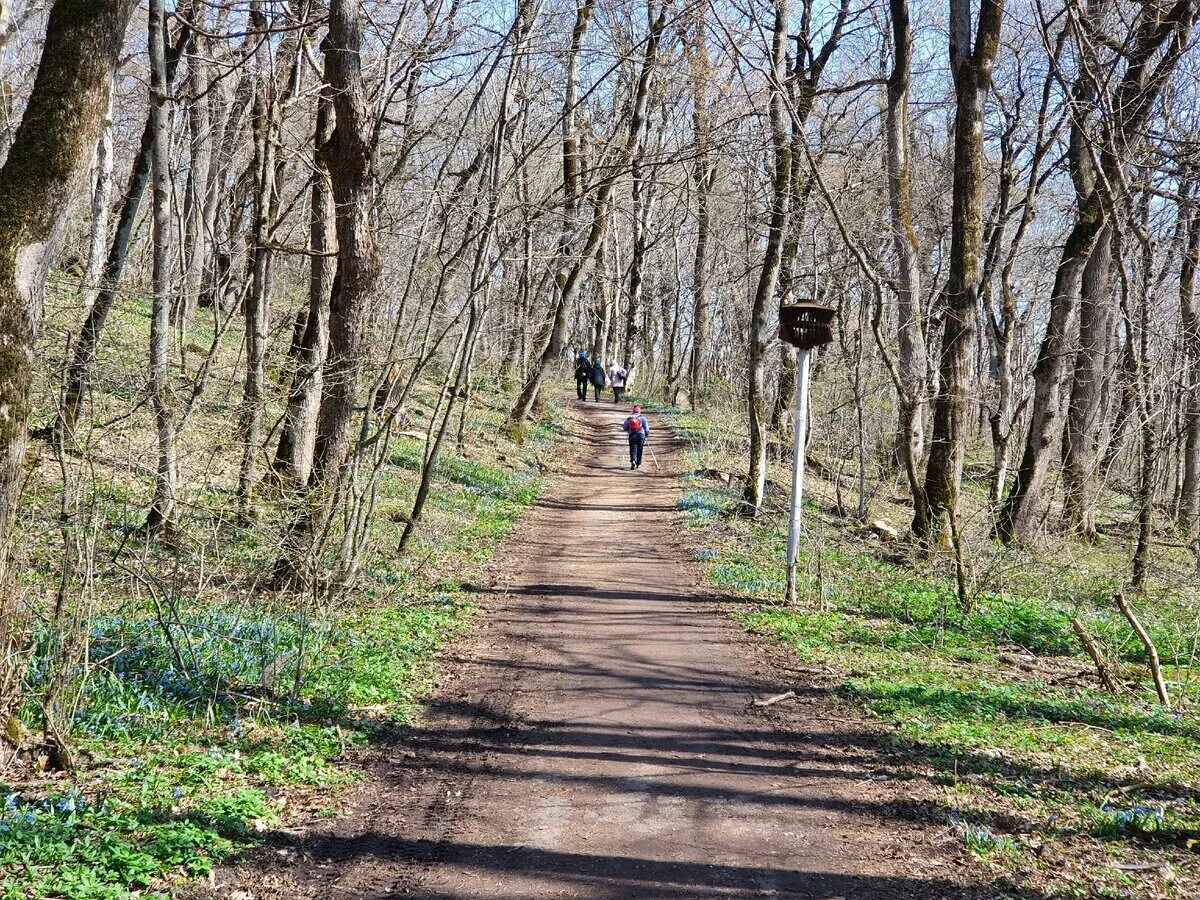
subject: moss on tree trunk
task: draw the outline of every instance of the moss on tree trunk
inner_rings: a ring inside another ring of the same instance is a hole
[[[26,110],[0,175],[0,659],[4,665],[19,665],[18,655],[9,652],[22,643],[24,631],[18,598],[11,584],[11,528],[21,484],[29,410],[34,344],[41,319],[45,277],[74,180],[88,163],[99,136],[108,103],[114,68],[133,6],[132,0],[58,0],[50,11],[40,64]],[[0,671],[0,722],[17,703],[20,681],[13,673]]]

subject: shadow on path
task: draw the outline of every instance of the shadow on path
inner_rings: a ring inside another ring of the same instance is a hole
[[[354,848],[332,848],[361,853],[365,847],[384,858],[406,857],[417,863],[446,869],[482,871],[502,884],[507,876],[541,879],[562,891],[557,896],[600,898],[757,898],[773,896],[833,900],[904,900],[911,897],[926,900],[993,900],[1004,897],[1014,900],[1041,900],[1041,896],[992,886],[967,887],[937,878],[831,875],[826,873],[765,866],[667,862],[633,856],[559,852],[516,846],[462,843],[453,841],[411,841],[372,833]],[[467,896],[452,889],[422,889],[418,895],[429,900],[447,900]]]

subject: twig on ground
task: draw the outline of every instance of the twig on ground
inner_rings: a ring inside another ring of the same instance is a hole
[[[1106,689],[1113,693],[1117,693],[1119,688],[1113,676],[1108,660],[1079,618],[1074,616],[1071,620],[1071,624],[1085,650],[1091,658],[1096,668],[1097,673]]]
[[[1148,655],[1148,663],[1158,697],[1161,703],[1166,707],[1170,708],[1170,700],[1162,673],[1158,653],[1153,641],[1136,616],[1132,608],[1122,594],[1117,594],[1114,599],[1117,606],[1123,614],[1142,643]]]
[[[794,690],[789,690],[785,692],[763,699],[756,698],[751,701],[753,706],[762,707],[768,707],[787,699],[793,698],[797,696]]]

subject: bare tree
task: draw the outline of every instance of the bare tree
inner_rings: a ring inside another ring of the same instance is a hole
[[[78,335],[74,341],[65,379],[64,397],[55,427],[57,431],[73,436],[84,403],[100,340],[109,315],[118,298],[119,289],[128,259],[142,199],[151,178],[154,124],[148,115],[137,154],[134,160],[115,229],[98,283],[98,290],[88,309],[88,313]],[[191,30],[183,25],[166,59],[168,84],[173,82],[178,63],[191,39]]]
[[[897,301],[897,328],[899,343],[897,399],[899,410],[898,457],[913,492],[915,516],[923,518],[928,514],[919,472],[923,471],[925,449],[924,416],[927,390],[926,373],[928,364],[925,337],[925,325],[921,302],[921,274],[911,192],[911,179],[909,97],[912,74],[912,28],[907,0],[890,0],[894,59],[887,81],[886,146],[886,169],[892,242],[896,260],[895,292]],[[916,530],[922,533],[928,526],[924,522]]]
[[[1072,179],[1076,187],[1076,220],[1064,245],[1051,296],[1050,316],[1034,370],[1035,383],[1032,418],[1019,471],[996,520],[996,534],[1006,541],[1031,539],[1040,510],[1041,492],[1055,442],[1062,434],[1062,395],[1078,308],[1078,299],[1084,271],[1115,203],[1124,205],[1120,191],[1126,182],[1127,156],[1187,43],[1196,13],[1194,0],[1177,0],[1164,15],[1157,6],[1144,7],[1133,26],[1130,40],[1111,66],[1126,65],[1112,97],[1103,103],[1103,131],[1093,142],[1078,114],[1072,132],[1070,162]],[[1073,27],[1085,66],[1074,87],[1075,101],[1089,108],[1099,91],[1101,61],[1096,54],[1091,28],[1083,17]],[[1098,165],[1093,164],[1093,154],[1099,155]]]
[[[767,332],[770,307],[776,297],[788,228],[792,221],[793,200],[806,196],[807,189],[798,193],[793,190],[793,153],[810,113],[821,77],[841,39],[850,5],[843,0],[836,13],[829,36],[818,51],[813,44],[813,4],[806,0],[794,72],[790,72],[787,63],[788,0],[776,0],[768,80],[768,108],[773,154],[772,196],[766,246],[750,309],[748,401],[750,444],[748,473],[742,500],[747,509],[757,512],[764,498],[770,417],[766,380],[766,370],[770,337]],[[789,102],[788,81],[795,78],[795,101]],[[802,228],[798,219],[794,231],[798,234]]]
[[[923,489],[925,508],[914,511],[913,534],[924,542],[944,542],[950,538],[951,520],[957,509],[969,421],[971,359],[978,308],[978,287],[981,271],[983,200],[984,116],[998,47],[1005,0],[982,0],[977,25],[973,29],[971,0],[951,0],[949,30],[950,63],[955,89],[954,164],[950,260],[942,314],[942,341],[932,438]]]
[[[373,128],[362,70],[362,13],[357,0],[331,0],[329,15],[329,33],[324,46],[325,77],[331,89],[336,126],[325,150],[336,214],[337,268],[331,288],[328,355],[325,363],[311,483],[326,483],[345,459],[349,448],[349,433],[361,361],[359,351],[366,305],[374,294],[382,266],[372,228],[373,181]]]
[[[1179,298],[1183,343],[1186,360],[1186,382],[1187,389],[1184,418],[1185,448],[1179,517],[1180,527],[1191,536],[1200,530],[1200,304],[1197,297],[1196,284],[1197,269],[1200,265],[1200,206],[1197,202],[1195,176],[1189,171],[1183,187],[1184,202],[1182,219],[1186,224],[1186,238],[1180,266],[1179,285]]]
[[[591,197],[593,212],[583,245],[577,254],[560,250],[565,259],[555,277],[559,287],[552,324],[543,349],[509,417],[513,423],[522,423],[530,416],[549,368],[560,354],[565,340],[568,317],[592,259],[599,248],[609,224],[612,196],[618,180],[627,170],[638,146],[646,119],[651,80],[668,17],[671,0],[649,0],[647,7],[648,31],[624,136]],[[578,171],[578,144],[573,125],[568,129],[567,121],[574,113],[572,65],[578,67],[578,50],[590,16],[590,5],[595,0],[584,0],[577,13],[568,72],[568,99],[564,111],[564,137],[563,148],[564,192],[568,198],[577,197]],[[567,220],[573,220],[572,201],[568,200]]]
[[[329,172],[323,149],[332,136],[332,103],[327,85],[318,100],[315,124],[309,236],[310,274],[308,286],[309,302],[286,411],[273,468],[302,485],[311,471],[317,417],[322,393],[322,372],[328,338],[329,299],[334,273],[335,217]]]
[[[709,278],[710,194],[717,174],[710,146],[709,84],[711,77],[711,66],[707,41],[707,22],[708,0],[701,0],[695,4],[692,38],[688,46],[689,71],[692,89],[692,133],[696,155],[692,172],[696,201],[696,233],[692,280],[693,295],[692,344],[689,385],[689,401],[693,410],[699,409],[706,373],[708,346],[710,341]]]
[[[173,520],[177,498],[176,423],[168,379],[172,277],[171,234],[170,110],[171,98],[166,62],[167,25],[164,0],[151,0],[149,8],[149,49],[151,74],[150,125],[153,137],[152,154],[153,293],[150,342],[150,390],[155,413],[158,456],[154,494],[147,520],[147,528],[152,534],[170,526]]]
[[[23,657],[15,653],[25,639],[20,594],[13,581],[11,531],[21,487],[33,377],[34,347],[41,321],[46,274],[55,249],[73,186],[86,168],[103,126],[119,52],[134,3],[130,0],[57,0],[51,9],[37,75],[20,124],[0,174],[0,599],[0,722],[5,725],[20,699]]]

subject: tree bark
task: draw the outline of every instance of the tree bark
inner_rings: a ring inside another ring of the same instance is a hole
[[[742,500],[748,511],[756,514],[763,502],[766,477],[766,454],[769,437],[769,415],[766,379],[767,350],[769,339],[767,328],[770,306],[775,296],[791,197],[791,146],[788,127],[789,119],[786,100],[788,0],[774,0],[774,22],[770,52],[769,115],[774,161],[771,209],[764,256],[750,310],[748,405],[750,445],[748,473]]]
[[[647,184],[642,163],[645,151],[644,141],[640,141],[632,162],[632,181],[631,198],[633,209],[633,231],[625,316],[623,365],[627,371],[628,383],[632,383],[642,361],[642,350],[646,340],[640,325],[645,291],[645,273],[648,249],[650,220],[654,203],[653,188]]]
[[[710,332],[708,251],[710,227],[709,197],[716,173],[711,159],[708,95],[711,70],[706,39],[708,0],[700,0],[695,4],[694,36],[689,48],[689,56],[692,87],[692,122],[696,156],[693,173],[696,202],[697,230],[692,275],[693,298],[692,339],[689,380],[689,402],[693,412],[700,408],[705,379]]]
[[[92,292],[101,274],[104,261],[104,250],[106,246],[113,181],[114,148],[112,114],[112,99],[110,94],[108,109],[96,150],[95,167],[95,178],[91,210],[91,229],[86,270],[84,280],[87,290]]]
[[[158,454],[154,495],[147,518],[146,529],[153,535],[172,525],[174,518],[177,485],[174,408],[169,394],[168,373],[168,356],[170,332],[172,258],[171,251],[170,87],[166,64],[166,17],[164,0],[149,0],[149,44],[151,73],[150,122],[153,137],[152,152],[152,180],[153,292],[150,345],[150,389],[155,415]]]
[[[64,401],[54,428],[69,437],[73,436],[95,364],[98,345],[109,314],[117,298],[117,292],[128,258],[130,246],[141,202],[150,181],[152,151],[154,139],[153,125],[149,115],[142,133],[138,152],[133,164],[116,226],[99,283],[99,289],[73,346],[65,380]],[[178,62],[190,40],[190,29],[183,27],[167,57],[168,82],[173,81]]]
[[[907,0],[890,0],[894,61],[887,83],[886,142],[886,169],[892,242],[897,262],[895,288],[897,304],[898,370],[901,381],[898,400],[899,431],[897,443],[898,459],[902,470],[909,475],[916,516],[924,518],[927,514],[922,484],[915,474],[923,470],[925,450],[924,420],[927,386],[926,374],[928,365],[924,323],[921,305],[921,275],[911,198],[911,170],[909,148],[909,96],[911,77],[912,28]]]
[[[951,243],[937,394],[934,403],[933,435],[924,484],[925,508],[914,513],[913,533],[922,542],[946,544],[950,537],[951,517],[957,512],[968,425],[971,359],[978,308],[978,287],[981,269],[983,209],[983,122],[1003,16],[1004,0],[983,0],[973,45],[970,0],[950,0],[950,57],[956,97]]]
[[[210,87],[204,55],[200,46],[188,58],[188,87],[193,99],[188,109],[189,145],[190,160],[184,206],[185,247],[185,269],[182,299],[176,312],[177,326],[181,335],[186,334],[195,315],[209,258],[210,238],[205,215],[207,198],[213,161],[213,143]]]
[[[133,6],[132,0],[57,0],[50,10],[41,58],[25,111],[0,174],[0,666],[24,666],[25,655],[14,651],[25,642],[25,617],[14,564],[11,531],[22,484],[35,345],[42,317],[46,273],[57,244],[72,191],[87,167],[98,140],[108,106],[117,61]],[[19,690],[24,674],[0,671],[0,736],[7,732],[7,719],[21,701]]]
[[[335,267],[332,253],[335,249],[335,215],[328,168],[321,149],[330,139],[332,132],[332,101],[326,88],[318,101],[315,134],[314,173],[311,191],[311,214],[309,234],[310,266],[308,314],[273,467],[275,471],[284,474],[298,484],[305,483],[311,470],[317,417],[322,391],[322,370],[326,354],[330,293]]]
[[[804,145],[808,138],[803,128],[811,111],[813,94],[812,85],[805,77],[804,55],[798,54],[794,70],[794,77],[788,80],[789,101],[794,112],[791,118],[790,193],[788,220],[782,252],[776,293],[779,304],[794,302],[801,243],[806,221],[807,203],[812,181],[804,171]],[[790,430],[797,372],[796,352],[790,345],[780,342],[779,369],[770,425],[772,431],[785,434]],[[813,282],[817,281],[814,247]],[[812,296],[812,302],[821,302],[821,296]]]
[[[246,521],[249,514],[250,498],[256,476],[256,461],[261,441],[262,419],[265,400],[265,356],[268,329],[272,254],[270,243],[274,217],[276,188],[276,144],[275,123],[277,107],[268,46],[264,41],[259,46],[252,120],[254,150],[253,245],[251,249],[251,286],[244,304],[244,336],[246,365],[240,426],[242,453],[238,482],[237,497],[239,517]],[[253,27],[265,30],[268,24],[259,1],[251,5],[250,22]]]
[[[1078,312],[1078,294],[1082,273],[1103,223],[1098,198],[1093,193],[1092,200],[1084,205],[1064,247],[1051,296],[1050,316],[1035,365],[1033,410],[1021,463],[1007,497],[999,512],[995,526],[997,536],[1006,541],[1031,539],[1038,516],[1040,495],[1056,440],[1061,438],[1062,402],[1067,364],[1070,358]]]
[[[336,212],[337,268],[332,285],[329,310],[329,346],[323,374],[323,394],[319,412],[310,484],[325,484],[346,459],[359,372],[362,329],[367,304],[374,295],[382,266],[371,225],[373,198],[372,184],[373,125],[362,70],[362,13],[357,0],[331,0],[329,15],[329,32],[325,42],[325,70],[337,123],[325,151]]]
[[[1109,339],[1115,310],[1111,278],[1112,257],[1110,227],[1106,225],[1100,233],[1081,278],[1079,336],[1072,379],[1063,446],[1064,518],[1068,529],[1087,540],[1095,538],[1094,510],[1098,497],[1098,461],[1102,443],[1102,401],[1104,384],[1107,378]]]

